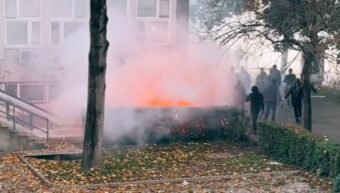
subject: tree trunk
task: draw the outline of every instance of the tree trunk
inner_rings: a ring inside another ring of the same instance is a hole
[[[311,90],[310,73],[312,62],[313,61],[312,58],[313,58],[312,53],[303,53],[304,63],[304,64],[301,76],[302,81],[303,97],[303,105],[304,109],[303,114],[303,124],[304,128],[308,130],[308,131],[312,131],[312,113],[311,94]]]
[[[89,170],[91,168],[101,166],[102,154],[103,133],[104,119],[105,87],[106,58],[109,43],[106,38],[107,25],[108,19],[107,15],[106,0],[91,0],[90,4],[91,8],[90,29],[91,41],[89,57],[89,69],[88,88],[88,92],[86,120],[84,141],[83,148],[83,153],[81,166],[83,171]]]
[[[281,53],[281,72],[284,73],[286,72],[289,67],[288,66],[288,51],[289,53],[288,45],[287,47],[284,43],[284,49]]]

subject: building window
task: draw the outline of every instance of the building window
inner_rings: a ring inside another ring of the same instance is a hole
[[[168,18],[170,15],[170,0],[138,0],[137,11],[137,16],[140,17],[144,17],[163,18]]]
[[[50,40],[52,44],[58,45],[63,43],[66,37],[76,32],[81,29],[86,29],[85,25],[88,21],[86,15],[87,8],[86,4],[89,3],[89,0],[51,0],[51,7],[52,11],[51,16],[52,20],[50,25],[51,29]]]
[[[7,0],[5,1],[6,7],[5,5],[6,11],[6,17],[9,18],[16,18],[17,16],[17,1],[15,0]]]
[[[108,13],[109,15],[120,16],[127,16],[127,6],[128,0],[109,0],[107,1]]]
[[[86,2],[87,4],[89,0],[51,0],[51,8],[52,12],[51,14],[53,18],[85,18],[86,16]]]
[[[7,24],[7,44],[12,45],[27,45],[28,43],[28,24],[27,22],[19,21],[8,21]]]
[[[75,8],[74,15],[77,18],[85,18],[86,16],[86,2],[87,4],[86,0],[75,0],[75,5],[74,10]]]
[[[52,0],[51,3],[52,17],[57,18],[62,17],[60,18],[67,17],[72,17],[72,0]]]
[[[152,41],[159,44],[167,44],[168,42],[168,22],[167,22],[160,21],[150,22],[149,27],[148,34],[151,40]]]
[[[19,8],[20,12],[19,13],[20,17],[40,17],[41,14],[39,13],[41,12],[40,7],[40,0],[19,0]]]
[[[156,17],[157,5],[157,0],[138,0],[138,17]]]
[[[41,29],[40,22],[32,22],[32,44],[40,44],[41,42]]]
[[[60,42],[60,24],[57,22],[52,22],[51,27],[51,38],[52,44],[59,44]]]
[[[79,30],[84,29],[84,23],[82,22],[65,22],[64,25],[64,37],[66,37],[73,33],[77,32]]]
[[[150,41],[157,44],[168,44],[170,40],[170,29],[169,24],[170,26],[171,8],[171,0],[138,0],[137,9],[138,13],[137,14],[137,35],[139,39],[143,40]]]
[[[42,0],[6,0],[5,3],[6,24],[5,28],[6,36],[6,45],[11,46],[28,46],[37,45],[41,44],[41,13],[42,9],[41,8]]]
[[[162,18],[168,18],[170,13],[170,0],[160,0],[159,5],[159,17]]]
[[[66,38],[70,35],[82,29],[85,29],[85,25],[84,22],[80,21],[55,21],[51,23],[51,43],[54,44],[61,44],[64,40]]]

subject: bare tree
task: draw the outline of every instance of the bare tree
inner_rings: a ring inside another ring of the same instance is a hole
[[[91,0],[90,3],[91,8],[90,13],[90,36],[91,40],[90,42],[89,65],[88,92],[86,120],[84,141],[83,148],[83,153],[81,167],[85,171],[91,168],[100,166],[102,159],[103,130],[104,124],[105,84],[106,62],[107,52],[109,45],[109,43],[106,37],[108,17],[107,16],[107,11],[106,0]]]

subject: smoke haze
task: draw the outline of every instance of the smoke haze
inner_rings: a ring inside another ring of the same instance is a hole
[[[154,41],[163,37],[164,31],[156,28],[141,38],[138,26],[130,22],[126,18],[122,18],[109,11],[108,37],[110,44],[107,61],[107,75],[105,123],[104,136],[111,141],[117,140],[124,135],[134,132],[139,143],[143,143],[145,136],[145,131],[149,125],[150,120],[160,120],[164,118],[161,112],[156,110],[140,113],[135,108],[184,107],[202,107],[232,105],[233,88],[236,82],[227,75],[229,67],[238,63],[237,58],[231,58],[232,53],[226,55],[218,46],[189,40],[185,45],[176,45],[175,34],[170,35],[168,44],[160,46],[155,46]],[[58,57],[64,66],[64,86],[58,98],[52,103],[51,110],[60,116],[68,124],[80,124],[85,113],[87,94],[87,81],[89,42],[89,29],[81,29],[69,36],[62,47],[58,52]],[[186,116],[185,110],[174,112],[174,116]],[[169,24],[170,28],[175,27]]]

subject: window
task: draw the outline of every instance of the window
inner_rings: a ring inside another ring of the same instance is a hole
[[[80,30],[85,28],[84,22],[80,21],[56,21],[51,23],[51,40],[52,44],[58,44],[62,43],[65,38],[70,35]]]
[[[51,40],[53,44],[59,44],[60,42],[60,24],[57,22],[53,22],[51,25]]]
[[[156,21],[158,22],[153,22],[149,24],[149,28],[148,35],[149,35],[151,40],[156,43],[163,44],[169,43],[168,42],[168,22]]]
[[[138,4],[137,13],[138,17],[146,17],[165,18],[169,18],[170,14],[170,0],[138,0]]]
[[[6,10],[6,17],[9,18],[16,18],[17,16],[17,4],[16,0],[7,0],[5,1],[6,7],[5,6]]]
[[[52,17],[72,17],[72,0],[53,0],[51,1],[52,11]]]
[[[160,0],[159,9],[159,17],[162,18],[168,18],[169,16],[170,8],[170,4],[169,0]]]
[[[41,23],[40,19],[42,10],[41,7],[42,0],[5,0],[6,16],[6,24],[5,28],[6,36],[6,44],[9,46],[28,46],[41,44]]]
[[[71,34],[76,32],[82,28],[84,27],[84,26],[83,22],[65,22],[64,27],[64,37],[66,37]]]
[[[86,15],[86,0],[75,0],[75,17],[78,18],[84,18]],[[127,0],[123,0],[125,1]]]
[[[156,14],[157,0],[138,0],[138,16],[141,17],[156,17]]]
[[[137,35],[139,39],[143,40],[150,41],[157,44],[168,44],[170,39],[170,31],[169,29],[171,13],[171,0],[138,0],[137,9],[138,13],[137,14]]]
[[[40,44],[41,42],[41,31],[40,22],[32,22],[32,44]]]
[[[7,44],[12,45],[24,45],[28,44],[28,26],[27,22],[13,21],[8,21],[7,24]]]
[[[39,17],[40,15],[40,0],[20,0],[19,3],[20,17]]]
[[[116,16],[126,16],[127,14],[127,0],[108,0],[107,3],[108,11],[110,15],[112,14]]]

